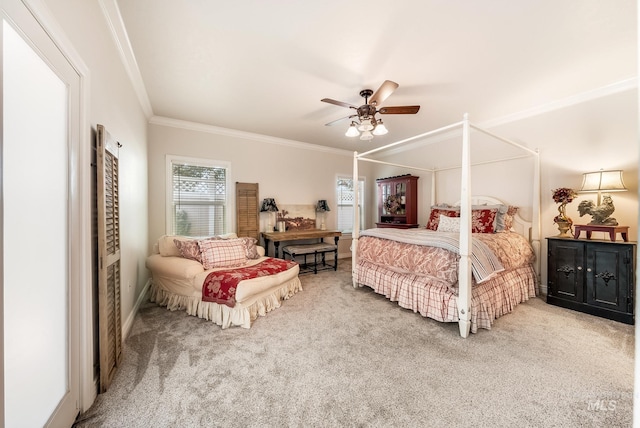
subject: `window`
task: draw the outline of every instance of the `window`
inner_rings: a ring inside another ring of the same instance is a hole
[[[336,201],[338,220],[337,225],[338,230],[344,233],[351,233],[353,229],[353,209],[354,194],[353,177],[339,176],[337,179],[337,201]],[[358,189],[360,213],[360,230],[364,229],[364,180],[365,179],[361,178],[358,181],[359,191]]]
[[[230,176],[229,165],[223,162],[167,156],[167,175],[169,182],[167,186],[167,234],[198,236],[211,236],[225,233],[227,229],[229,210],[228,198],[231,187],[229,183]]]

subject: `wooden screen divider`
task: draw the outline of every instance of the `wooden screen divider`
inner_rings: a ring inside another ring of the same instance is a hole
[[[119,201],[119,168],[118,149],[120,144],[111,138],[103,125],[97,124],[97,159],[98,265],[99,350],[100,378],[100,393],[105,392],[112,382],[116,369],[120,364],[122,356],[121,292]]]
[[[258,183],[242,183],[236,182],[236,234],[240,237],[253,237],[260,241],[259,203],[259,187]]]

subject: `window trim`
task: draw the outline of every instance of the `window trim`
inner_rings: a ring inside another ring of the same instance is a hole
[[[358,182],[362,181],[362,192],[361,192],[362,203],[360,207],[361,211],[360,215],[361,219],[360,226],[360,231],[365,230],[366,218],[366,176],[358,175]],[[337,181],[340,179],[346,179],[353,180],[353,174],[342,174],[338,173],[335,177],[334,184],[334,189],[336,189],[336,193],[334,195],[334,203],[336,203],[336,210],[335,219],[336,229],[339,230],[338,225],[338,208],[337,201],[338,197],[337,192]],[[352,235],[353,231],[353,221],[352,223],[352,229],[350,232],[346,232],[342,231],[343,236],[348,236]]]
[[[231,172],[231,162],[202,158],[198,158],[175,155],[166,155],[165,170],[165,233],[168,235],[173,235],[171,220],[172,216],[173,186],[173,171],[172,166],[174,162],[206,167],[226,168],[226,185],[225,205],[228,209],[225,210],[225,223],[226,227],[223,233],[229,233],[229,228],[235,231],[235,214],[235,199],[233,196],[235,192],[232,187]]]

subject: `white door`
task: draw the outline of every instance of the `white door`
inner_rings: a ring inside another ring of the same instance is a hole
[[[22,3],[17,0],[2,0],[2,140],[0,147],[2,194],[1,214],[3,311],[4,319],[4,427],[71,426],[78,413],[79,381],[79,329],[78,230],[79,220],[77,171],[79,140],[79,76]]]

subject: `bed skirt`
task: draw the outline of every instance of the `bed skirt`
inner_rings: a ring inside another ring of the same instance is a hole
[[[250,328],[253,321],[259,316],[264,316],[269,312],[280,307],[282,300],[287,300],[302,289],[298,275],[274,289],[271,289],[261,294],[256,295],[241,303],[237,303],[233,308],[226,305],[209,302],[203,302],[199,296],[186,296],[172,293],[158,287],[152,282],[150,289],[150,301],[166,307],[170,310],[186,310],[187,314],[212,321],[224,329],[233,326],[239,326],[245,328]]]
[[[441,322],[458,322],[457,299],[457,287],[452,287],[443,280],[430,276],[398,271],[366,261],[361,260],[358,264],[355,274],[355,282],[360,286],[367,286],[404,308]],[[471,308],[471,332],[476,333],[479,328],[490,329],[495,319],[512,311],[518,304],[536,296],[537,277],[532,264],[502,272],[498,277],[473,286]]]

